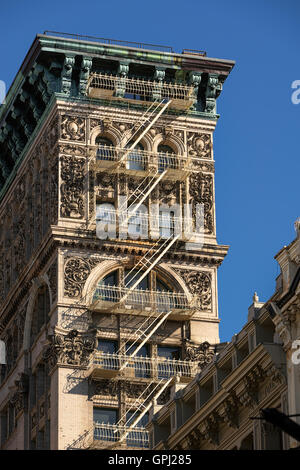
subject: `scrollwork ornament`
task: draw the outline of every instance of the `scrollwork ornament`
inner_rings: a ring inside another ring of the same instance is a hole
[[[211,363],[213,359],[214,355],[214,350],[208,342],[204,342],[199,345],[196,346],[191,344],[190,342],[186,342],[185,347],[185,359],[188,360],[198,362],[198,366],[201,371],[206,365]]]
[[[196,204],[204,204],[204,228],[206,233],[212,233],[214,228],[213,217],[213,176],[210,174],[204,174],[200,172],[198,173],[194,173],[190,178],[190,197],[193,202],[193,217],[195,216],[195,212]]]
[[[63,182],[61,185],[61,209],[60,207],[61,216],[65,218],[82,218],[84,214],[83,186],[84,178],[84,173],[85,159],[81,158],[75,158],[67,156],[63,156],[61,159],[61,178]]]
[[[196,271],[180,269],[175,269],[178,274],[182,277],[186,284],[191,294],[196,295],[198,300],[198,307],[202,310],[212,310],[212,282],[211,273],[200,271]]]
[[[81,336],[77,330],[71,330],[67,335],[55,334],[49,335],[47,337],[49,344],[43,355],[44,360],[48,363],[50,369],[57,365],[64,365],[81,366],[86,367],[89,363],[91,355],[94,351],[96,342],[94,337],[88,336]]]
[[[69,297],[77,297],[81,295],[84,284],[88,277],[91,271],[91,269],[99,263],[99,261],[91,259],[87,260],[83,258],[69,258],[65,263],[64,273],[65,281],[65,295]]]
[[[205,159],[211,159],[211,151],[212,147],[211,136],[210,134],[202,134],[190,132],[187,139],[188,151],[189,156],[194,158]]]

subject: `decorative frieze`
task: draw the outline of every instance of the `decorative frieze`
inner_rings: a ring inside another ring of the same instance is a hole
[[[214,355],[214,350],[208,342],[204,342],[199,345],[195,346],[190,342],[186,340],[185,347],[185,360],[196,361],[198,362],[199,369],[201,370],[208,364],[212,362]]]
[[[104,201],[107,199],[114,199],[115,195],[116,176],[105,172],[101,173],[98,173],[96,179],[96,183],[95,188],[96,194],[100,199]]]
[[[29,387],[29,378],[27,374],[23,373],[21,373],[20,375],[19,373],[19,378],[15,381],[11,391],[10,403],[14,406],[15,410],[15,414],[16,416],[23,411],[24,411],[26,405],[25,396],[27,395]]]
[[[94,389],[93,394],[96,395],[102,395],[106,396],[117,397],[119,388],[118,383],[118,381],[114,381],[106,379],[102,380],[101,380],[94,383]]]
[[[212,233],[214,229],[214,225],[213,204],[214,200],[213,183],[213,176],[210,174],[204,174],[200,172],[198,173],[194,173],[190,176],[189,183],[190,181],[189,192],[191,201],[193,204],[193,219],[195,216],[196,203],[204,205],[204,227],[205,233]]]
[[[239,406],[239,401],[237,397],[236,396],[234,391],[231,391],[229,396],[223,403],[220,410],[220,413],[225,423],[229,426],[233,428],[238,428],[239,426],[239,419],[238,421],[239,416],[238,412]]]
[[[127,397],[132,398],[137,398],[143,393],[145,389],[145,385],[144,384],[140,384],[127,381],[124,381],[122,384],[124,392],[126,393]]]
[[[238,398],[241,404],[248,407],[253,408],[257,406],[259,399],[258,393],[260,384],[265,379],[265,375],[264,371],[260,365],[256,365],[256,366],[252,368],[250,372],[244,377],[243,382],[244,388],[243,386],[243,391],[239,394]]]
[[[57,259],[55,259],[55,260],[50,267],[47,272],[49,280],[51,292],[52,294],[52,303],[54,303],[57,297],[57,281],[58,283],[57,274]]]
[[[61,139],[81,142],[85,142],[85,119],[75,116],[63,115],[61,122]]]
[[[86,147],[81,145],[73,144],[68,144],[70,143],[66,144],[59,145],[59,152],[65,155],[79,156],[84,157],[86,154]]]
[[[64,295],[71,297],[77,297],[81,295],[83,287],[91,271],[95,266],[101,262],[101,260],[97,259],[84,258],[74,257],[71,258],[66,258],[64,268]]]
[[[76,157],[63,156],[60,158],[61,162],[61,179],[63,182],[60,187],[61,191],[61,202],[60,211],[61,217],[68,218],[82,218],[84,215],[84,177],[85,159]]]
[[[200,428],[200,432],[203,434],[204,438],[212,444],[216,446],[219,444],[219,429],[220,423],[224,420],[218,414],[218,413],[214,411],[201,423]]]
[[[84,367],[88,365],[90,360],[90,357],[94,350],[96,342],[95,337],[80,335],[77,330],[71,330],[67,335],[57,334],[48,335],[47,337],[49,344],[43,355],[44,360],[48,363],[50,369],[57,365],[63,365],[80,366]]]
[[[71,91],[72,77],[72,73],[75,62],[75,56],[71,55],[66,55],[65,57],[64,64],[61,76],[61,92],[67,95],[69,95]]]
[[[201,271],[197,271],[181,269],[173,268],[182,278],[185,282],[191,294],[196,295],[198,300],[198,305],[199,309],[208,311],[212,311],[212,278],[211,273]]]
[[[210,159],[212,158],[212,143],[210,134],[200,134],[196,132],[188,132],[187,139],[188,155],[193,158]]]

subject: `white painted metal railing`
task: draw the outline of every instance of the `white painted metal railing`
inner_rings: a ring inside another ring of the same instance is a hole
[[[153,358],[137,356],[133,357],[123,354],[106,353],[98,351],[95,355],[93,361],[93,365],[98,365],[101,369],[110,370],[120,370],[124,364],[126,365],[125,370],[133,370],[136,377],[144,377],[146,378],[156,374],[159,379],[167,379],[176,375],[184,377],[195,377],[198,371],[197,362],[171,359],[160,357],[155,359]]]
[[[168,168],[178,170],[187,169],[189,162],[198,161],[198,159],[175,154],[166,152],[152,152],[140,149],[134,149],[128,153],[128,148],[116,147],[102,144],[97,146],[96,155],[98,161],[102,161],[115,162],[124,161],[127,169],[146,171],[151,165],[158,168],[158,172],[161,172]],[[124,154],[128,155],[123,159]]]
[[[185,294],[172,292],[165,292],[146,290],[134,289],[116,286],[99,285],[96,288],[93,299],[93,302],[97,301],[112,302],[120,302],[126,295],[126,304],[132,305],[143,309],[147,307],[160,311],[167,311],[175,309],[187,309],[192,307]]]
[[[129,427],[111,424],[102,423],[94,422],[94,441],[100,441],[116,443],[119,442],[122,436],[126,435],[126,445],[129,447],[149,448],[149,433],[142,427]]]
[[[119,83],[122,83],[122,85],[125,89],[125,94],[138,95],[145,100],[150,99],[159,91],[161,98],[167,99],[184,100],[190,100],[194,92],[194,88],[191,86],[173,83],[159,82],[151,80],[147,80],[132,78],[126,78],[117,76],[95,73],[93,73],[89,78],[87,88],[89,95],[91,88],[95,88],[107,90],[116,90]]]

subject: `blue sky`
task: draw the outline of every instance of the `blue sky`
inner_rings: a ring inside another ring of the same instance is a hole
[[[295,236],[293,224],[299,214],[299,150],[300,106],[291,103],[291,82],[300,80],[299,59],[300,30],[299,26],[300,4],[297,0],[216,0],[212,1],[172,0],[144,2],[133,0],[108,2],[91,0],[86,2],[76,0],[43,2],[31,0],[1,4],[0,25],[0,79],[10,86],[36,34],[46,29],[134,41],[169,45],[179,52],[184,48],[207,50],[207,56],[236,60],[236,65],[226,82],[218,102],[219,119],[214,138],[214,148],[216,164],[216,201],[218,242],[230,245],[229,253],[218,273],[219,293],[220,336],[222,341],[229,341],[234,333],[238,332],[246,321],[248,307],[251,303],[253,292],[257,290],[260,300],[267,300],[274,292],[275,278],[279,272],[274,256],[283,246],[289,244]]]

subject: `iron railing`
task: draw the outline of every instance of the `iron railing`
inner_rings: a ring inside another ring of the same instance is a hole
[[[161,357],[153,358],[138,356],[130,356],[125,354],[109,353],[105,353],[100,351],[95,354],[93,361],[93,364],[99,367],[100,369],[117,371],[123,367],[130,374],[131,370],[135,377],[149,378],[155,375],[159,379],[168,379],[176,375],[183,377],[195,377],[199,370],[196,362],[182,360],[178,360]]]
[[[126,294],[126,303],[140,309],[153,308],[160,312],[176,309],[186,309],[191,308],[191,304],[188,300],[185,294],[181,293],[153,291],[149,290],[136,289],[132,290],[128,287],[100,285],[96,287],[96,288],[93,298],[93,304],[100,301],[105,302],[119,303]]]
[[[116,90],[117,86],[121,83],[125,90],[125,94],[136,96],[145,101],[153,99],[153,96],[158,93],[160,94],[160,99],[183,100],[188,101],[193,99],[194,87],[180,84],[157,82],[152,80],[148,80],[132,78],[123,78],[118,76],[101,74],[97,73],[92,73],[89,78],[87,87],[89,95],[91,89]]]
[[[195,162],[198,162],[199,159],[166,152],[152,152],[139,149],[134,149],[129,152],[128,148],[125,148],[106,145],[98,145],[96,149],[96,157],[98,162],[113,162],[117,163],[123,160],[127,169],[146,171],[150,166],[156,168],[159,173],[164,171],[166,169],[172,169],[177,170],[192,169],[191,165]]]
[[[62,37],[77,40],[85,40],[93,42],[99,42],[104,44],[115,45],[119,45],[125,47],[131,47],[141,49],[150,49],[157,50],[163,52],[167,52],[174,53],[173,48],[170,46],[143,43],[139,42],[126,41],[122,40],[108,38],[86,35],[67,33],[54,31],[45,30],[43,35]]]

